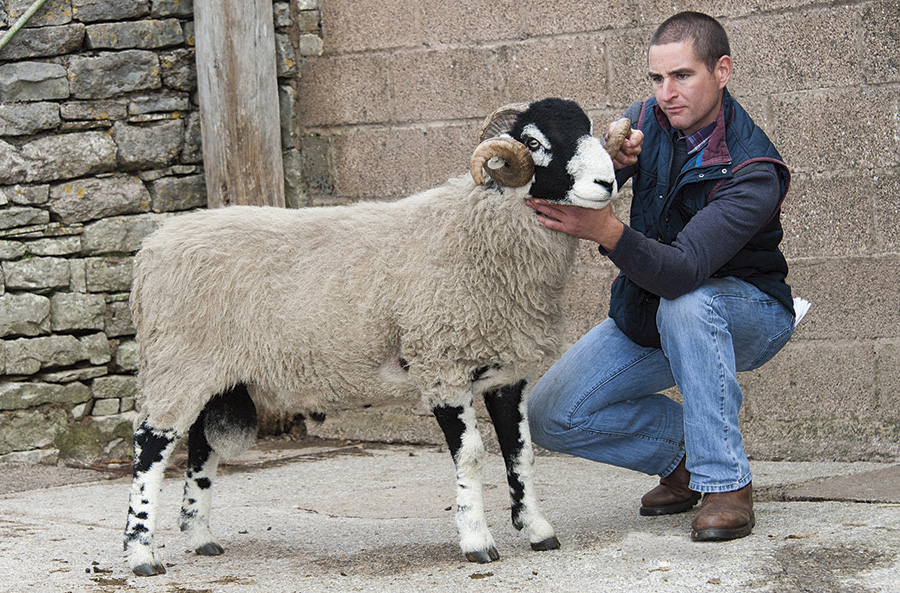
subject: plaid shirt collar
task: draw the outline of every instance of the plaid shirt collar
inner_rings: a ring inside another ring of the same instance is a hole
[[[685,140],[688,151],[688,154],[693,154],[705,147],[708,142],[711,135],[716,126],[716,121],[713,122],[689,135],[685,136],[679,131],[673,129],[673,136],[676,141],[681,140]]]

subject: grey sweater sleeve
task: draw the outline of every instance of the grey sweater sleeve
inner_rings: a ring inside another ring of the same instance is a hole
[[[626,225],[624,233],[613,250],[606,254],[623,273],[639,286],[663,298],[671,300],[696,289],[734,256],[770,219],[776,212],[780,202],[780,186],[774,164],[765,163],[753,165],[739,177],[724,182],[716,191],[711,202],[693,216],[670,246],[646,237]]]

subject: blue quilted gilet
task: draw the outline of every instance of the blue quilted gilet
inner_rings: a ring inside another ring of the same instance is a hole
[[[633,174],[633,199],[629,226],[647,237],[670,244],[693,216],[711,200],[720,183],[750,170],[757,163],[775,163],[781,182],[781,201],[786,194],[790,180],[788,168],[770,140],[738,103],[734,101],[726,89],[720,120],[704,149],[690,157],[675,181],[674,187],[669,187],[670,174],[674,143],[664,115],[657,116],[656,98],[633,104],[625,113],[644,134],[641,156],[638,165],[619,171],[620,185]],[[728,262],[714,273],[713,277],[737,276],[756,286],[793,310],[790,288],[786,283],[787,263],[778,247],[783,235],[778,209],[765,226]],[[612,286],[609,313],[622,331],[639,345],[660,347],[656,321],[659,297],[637,286],[621,273]]]

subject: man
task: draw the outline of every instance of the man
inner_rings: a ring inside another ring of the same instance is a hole
[[[641,498],[641,515],[663,515],[687,511],[703,498],[692,524],[692,540],[728,540],[749,535],[755,524],[752,501],[752,477],[737,423],[742,397],[736,373],[757,368],[772,357],[793,335],[794,315],[786,262],[778,247],[781,240],[780,208],[789,184],[789,171],[771,142],[725,89],[733,70],[727,35],[715,18],[686,11],[667,19],[652,36],[648,52],[649,74],[655,96],[626,110],[635,130],[615,161],[619,186],[632,177],[634,194],[629,227],[618,220],[609,208],[590,210],[529,199],[544,226],[598,243],[600,251],[621,270],[611,289],[610,318],[593,328],[542,377],[530,395],[529,408],[533,441],[546,448],[661,476],[659,485]],[[659,393],[677,384],[684,400],[682,405]]]

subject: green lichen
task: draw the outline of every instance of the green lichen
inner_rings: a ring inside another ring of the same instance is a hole
[[[59,451],[60,459],[77,459],[98,458],[106,455],[104,450],[110,442],[117,438],[125,439],[125,444],[130,447],[130,439],[133,429],[131,422],[126,420],[114,425],[111,430],[106,430],[89,418],[81,421],[71,423],[55,437],[54,444]]]

